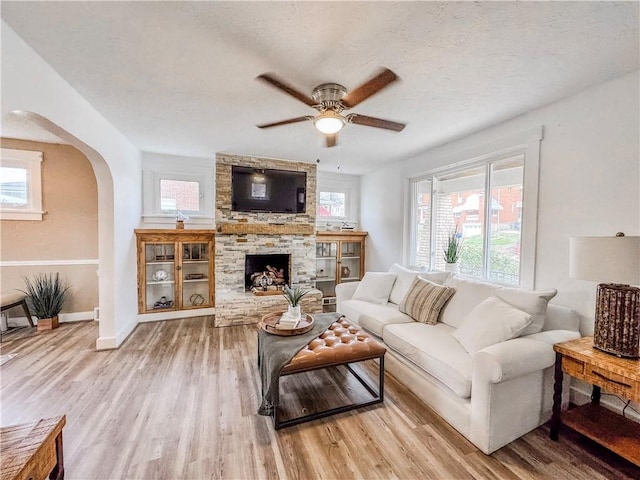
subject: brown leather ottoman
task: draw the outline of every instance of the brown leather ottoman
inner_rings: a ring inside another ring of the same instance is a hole
[[[386,352],[386,348],[356,325],[341,317],[332,324],[326,331],[296,354],[293,358],[281,371],[280,378],[284,376],[294,374],[341,365],[345,365],[348,370],[363,386],[373,398],[362,402],[350,404],[282,421],[279,420],[279,407],[274,408],[274,425],[276,429],[294,425],[362,407],[384,402],[384,356]],[[352,368],[350,364],[375,359],[379,359],[379,377],[377,390]]]

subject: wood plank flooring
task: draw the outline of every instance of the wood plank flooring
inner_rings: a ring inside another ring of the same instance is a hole
[[[623,479],[640,478],[640,470],[575,435],[562,433],[559,443],[548,440],[548,428],[542,427],[486,457],[388,374],[385,380],[385,403],[275,432],[270,418],[257,415],[260,388],[256,360],[256,326],[214,328],[213,316],[188,319],[141,324],[119,350],[95,352],[96,322],[64,323],[59,329],[1,343],[0,354],[17,353],[16,357],[0,367],[0,424],[4,426],[65,414],[68,421],[63,433],[66,479],[383,479]]]

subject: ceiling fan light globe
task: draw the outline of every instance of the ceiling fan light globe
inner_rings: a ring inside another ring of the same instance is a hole
[[[324,113],[314,120],[314,124],[318,131],[322,133],[327,135],[334,134],[338,132],[344,127],[345,123],[344,119],[340,115],[332,113],[330,114]]]

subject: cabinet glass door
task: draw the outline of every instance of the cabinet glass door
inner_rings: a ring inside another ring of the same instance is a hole
[[[183,308],[202,308],[211,306],[211,296],[209,292],[209,243],[182,243],[182,304]]]
[[[175,255],[175,243],[146,243],[145,248],[145,283],[146,307],[147,311],[151,311],[163,309],[171,309],[175,308],[175,264],[176,260]]]
[[[324,297],[331,296],[335,296],[335,289],[337,277],[337,242],[316,242],[316,288],[321,291]]]
[[[343,241],[341,244],[340,282],[356,281],[360,280],[361,276],[360,268],[361,262],[361,242],[349,242]]]

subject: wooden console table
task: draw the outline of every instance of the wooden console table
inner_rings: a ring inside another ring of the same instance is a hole
[[[0,428],[0,480],[44,480],[47,476],[52,480],[62,480],[64,476],[62,434],[62,429],[66,422],[66,416],[44,419],[35,422]]]
[[[640,424],[626,418],[600,406],[601,388],[630,400],[640,402],[640,359],[626,359],[594,349],[592,336],[583,338],[554,345],[556,356],[553,413],[551,424],[550,438],[557,441],[560,425],[564,424],[607,448],[640,467]],[[561,402],[563,373],[587,382],[593,385],[591,403],[580,406],[561,413]]]

